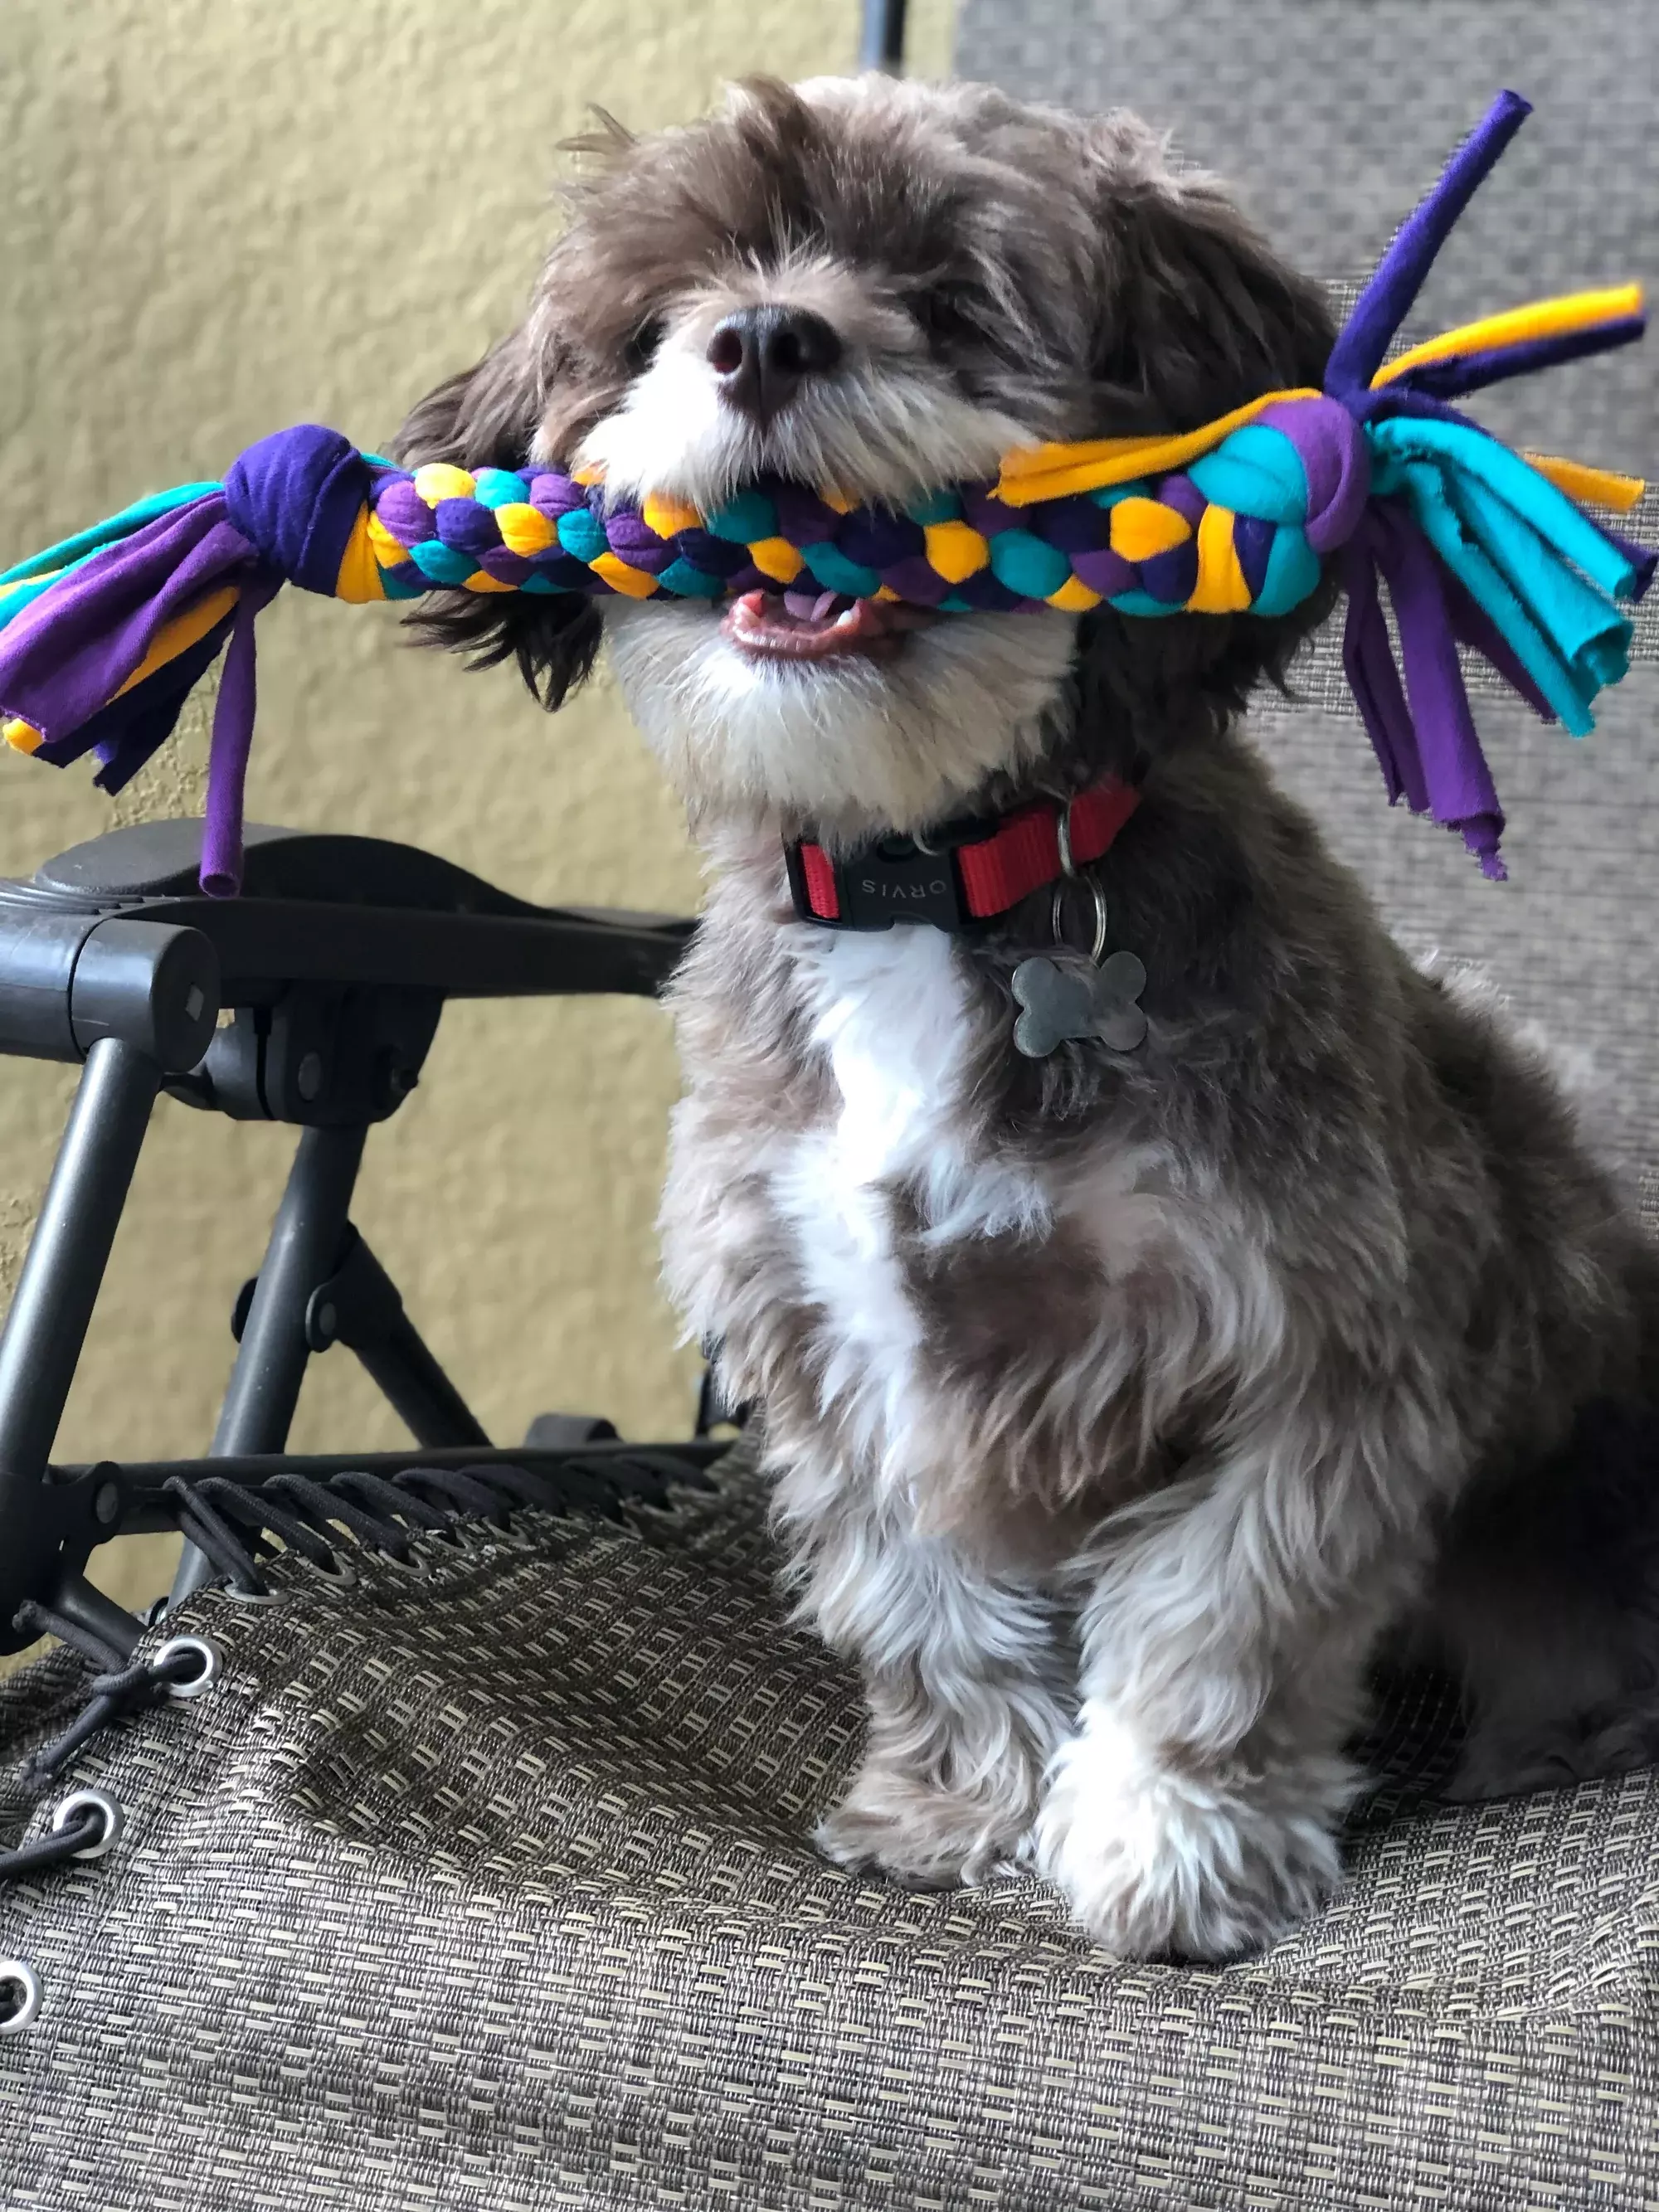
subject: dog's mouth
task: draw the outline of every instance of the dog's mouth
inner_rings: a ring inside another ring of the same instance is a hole
[[[853,656],[883,659],[898,651],[909,634],[939,619],[930,609],[895,602],[854,599],[842,593],[753,590],[736,598],[724,615],[720,627],[724,638],[746,656],[757,659],[821,661]]]

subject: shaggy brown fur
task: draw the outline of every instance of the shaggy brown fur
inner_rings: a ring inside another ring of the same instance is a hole
[[[1632,1411],[1601,1449],[1583,1449],[1586,1407],[1652,1404],[1659,1275],[1545,1064],[1486,1006],[1414,970],[1236,727],[1250,689],[1278,677],[1327,599],[1285,620],[964,616],[914,632],[891,662],[754,666],[712,611],[615,604],[603,617],[631,704],[690,805],[715,870],[708,910],[673,996],[687,1081],[663,1215],[669,1278],[694,1330],[720,1339],[728,1389],[759,1403],[804,1616],[862,1664],[872,1714],[866,1760],[821,1838],[836,1856],[924,1881],[978,1878],[1002,1860],[1033,1855],[1101,1940],[1125,1952],[1220,1954],[1266,1941],[1329,1890],[1366,1666],[1388,1638],[1431,1643],[1464,1666],[1478,1709],[1465,1785],[1482,1789],[1650,1755],[1659,1741],[1650,1433]],[[402,450],[471,465],[599,456],[613,485],[714,497],[765,466],[873,497],[991,467],[1012,439],[1191,427],[1270,387],[1318,382],[1332,334],[1320,293],[1279,264],[1209,179],[1176,173],[1133,118],[1077,118],[983,90],[829,82],[744,88],[708,123],[641,142],[609,135],[520,331],[415,410]],[[1110,769],[1139,783],[1140,808],[1098,868],[1114,941],[1145,960],[1149,1037],[1133,1054],[1084,1040],[1032,1063],[1011,1048],[1012,968],[1048,939],[1043,898],[970,942],[909,925],[862,939],[800,924],[788,905],[779,839],[802,828],[844,842],[1072,788]],[[758,300],[806,306],[836,323],[845,356],[762,431],[722,406],[703,356],[720,316]],[[590,604],[486,598],[431,618],[440,641],[513,654],[554,704],[591,665],[603,618]]]

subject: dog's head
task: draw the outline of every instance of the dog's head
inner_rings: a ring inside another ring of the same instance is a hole
[[[609,497],[665,494],[707,507],[767,474],[879,505],[957,481],[994,478],[1001,455],[1021,443],[1194,427],[1272,388],[1318,383],[1333,336],[1321,292],[1280,265],[1210,179],[1170,168],[1159,137],[1127,114],[1088,120],[969,85],[938,88],[872,78],[743,84],[704,122],[638,140],[613,127],[597,140],[526,324],[476,368],[422,402],[401,434],[404,458],[496,465],[602,464]],[[552,705],[591,667],[603,625],[629,704],[696,815],[813,826],[830,838],[933,824],[993,793],[1102,769],[1235,711],[1253,682],[1279,671],[1311,617],[1122,618],[1111,611],[947,614],[779,592],[705,605],[461,597],[423,619],[441,641],[514,654]]]

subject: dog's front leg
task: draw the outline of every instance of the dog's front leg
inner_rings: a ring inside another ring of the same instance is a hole
[[[1051,1605],[1038,1594],[989,1576],[945,1539],[921,1537],[842,1493],[843,1504],[813,1527],[811,1542],[797,1558],[806,1592],[799,1609],[834,1647],[860,1662],[871,1719],[863,1759],[841,1803],[820,1823],[816,1839],[825,1854],[848,1867],[876,1867],[916,1885],[941,1886],[981,1881],[999,1863],[1025,1855],[1043,1774],[1075,1716],[1074,1657],[1066,1650]]]
[[[1038,1865],[1065,1893],[1079,1922],[1120,1956],[1223,1959],[1261,1948],[1319,1906],[1340,1878],[1335,1827],[1359,1780],[1342,1749],[1362,1711],[1365,1656],[1415,1579],[1414,1548],[1365,1504],[1374,1467],[1292,1466],[1266,1454],[1227,1463],[1109,1524],[1087,1569],[1091,1583],[1079,1614],[1081,1714],[1054,1764],[1035,1831]]]

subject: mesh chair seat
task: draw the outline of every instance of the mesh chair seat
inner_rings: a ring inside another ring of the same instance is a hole
[[[219,1686],[96,1738],[74,1771],[125,1808],[119,1848],[0,1905],[0,1929],[35,1963],[50,1996],[32,2033],[0,2046],[6,2206],[69,2206],[400,2212],[410,2205],[694,2207],[1179,2207],[1641,2205],[1659,2192],[1652,1987],[1659,1968],[1658,1778],[1650,1774],[1468,1810],[1433,1802],[1453,1747],[1455,1711],[1431,1684],[1396,1685],[1369,1753],[1387,1780],[1348,1833],[1349,1887],[1328,1910],[1261,1958],[1221,1970],[1114,1963],[1069,1926],[1058,1895],[1027,1877],[936,1895],[844,1874],[814,1854],[807,1832],[856,1755],[863,1710],[857,1680],[784,1618],[760,1489],[740,1446],[712,1492],[613,1521],[531,1513],[514,1533],[426,1540],[414,1571],[364,1559],[349,1589],[279,1563],[268,1608],[204,1590],[169,1626],[211,1635],[226,1653]],[[49,1735],[85,1694],[77,1670],[52,1661],[0,1688],[0,1738]],[[0,1836],[47,1812],[0,1796]]]

